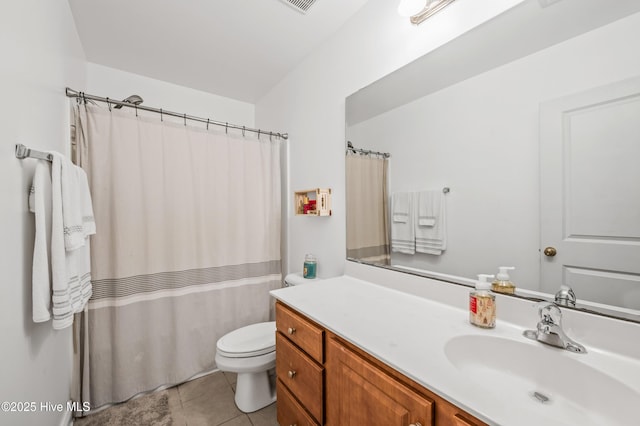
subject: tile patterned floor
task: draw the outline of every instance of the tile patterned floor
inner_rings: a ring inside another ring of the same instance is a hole
[[[254,413],[245,414],[238,409],[234,402],[234,395],[236,380],[236,374],[230,373],[217,372],[166,390],[171,413],[175,426],[278,426],[276,418],[276,403],[272,404]],[[82,421],[76,421],[76,425],[81,425]],[[152,425],[135,425],[139,426],[154,426]]]
[[[169,390],[169,403],[176,426],[278,426],[276,419],[276,403],[272,404],[256,412],[247,414],[241,412],[234,403],[234,395],[236,380],[236,374],[218,372],[180,385]]]

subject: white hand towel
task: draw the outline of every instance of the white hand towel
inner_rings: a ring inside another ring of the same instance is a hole
[[[393,222],[402,223],[407,223],[408,221],[411,210],[411,194],[407,192],[402,192],[400,193],[394,193],[392,197],[392,214]]]
[[[64,237],[65,249],[69,252],[85,245],[85,237],[95,233],[95,225],[88,186],[86,174],[82,169],[76,166],[67,158],[61,157],[61,171],[62,201],[64,232]]]
[[[447,244],[446,239],[446,215],[444,194],[440,191],[424,191],[418,195],[424,194],[430,205],[424,214],[433,214],[434,222],[433,226],[422,226],[417,223],[416,230],[416,252],[437,255],[441,255],[446,249]],[[421,214],[419,211],[416,215]]]
[[[413,201],[413,194],[405,192],[402,193],[394,193],[392,197],[392,213],[393,219],[391,225],[391,251],[409,254],[415,254],[415,230]],[[396,221],[396,216],[401,219]]]
[[[417,204],[417,208],[418,226],[434,226],[437,219],[439,203],[442,192],[435,190],[428,191],[422,191],[417,194],[418,201]]]
[[[49,263],[51,232],[51,164],[46,161],[39,161],[36,165],[33,181],[30,192],[29,201],[30,211],[35,215],[35,236],[32,271],[32,318],[34,322],[44,322],[51,319],[51,279]]]
[[[62,329],[71,325],[73,321],[73,314],[82,311],[92,293],[90,269],[90,250],[88,239],[82,238],[82,245],[75,250],[67,251],[65,247],[65,240],[63,211],[64,207],[62,179],[63,161],[67,160],[60,154],[52,152],[53,156],[51,177],[52,189],[52,217],[51,254],[52,286],[53,290],[52,297],[53,329]],[[72,204],[76,206],[83,206],[80,202]],[[83,214],[79,214],[80,220]]]

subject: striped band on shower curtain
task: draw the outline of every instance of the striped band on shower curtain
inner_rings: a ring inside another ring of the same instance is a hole
[[[97,233],[91,239],[93,294],[82,322],[83,349],[80,397],[94,408],[104,404],[126,400],[136,394],[163,385],[179,383],[198,373],[215,368],[214,358],[217,340],[227,332],[248,324],[269,320],[273,316],[269,290],[281,287],[280,246],[281,211],[280,176],[280,142],[216,129],[207,130],[151,114],[131,110],[111,111],[105,107],[79,105],[74,111],[76,126],[75,161],[87,171],[92,195]]]

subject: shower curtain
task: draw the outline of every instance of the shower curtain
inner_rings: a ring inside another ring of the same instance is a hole
[[[155,114],[143,115],[132,109],[120,111],[79,104],[75,110],[76,135],[75,160],[88,173],[98,233],[91,239],[93,294],[80,326],[84,352],[80,357],[82,375],[80,396],[94,408],[107,403],[118,402],[162,385],[181,383],[197,373],[215,368],[214,357],[217,340],[227,332],[248,324],[269,320],[273,315],[269,291],[281,287],[280,246],[280,142],[263,136],[259,139],[213,126],[208,130]]]
[[[366,155],[348,153],[346,157],[346,193],[347,215],[347,257],[383,264],[389,264],[390,258],[388,210],[388,160],[384,158],[373,157]]]

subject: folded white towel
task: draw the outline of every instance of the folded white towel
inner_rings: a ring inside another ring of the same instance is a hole
[[[428,191],[422,191],[417,193],[417,208],[418,226],[434,226],[439,212],[436,208],[439,207],[439,202],[442,192],[435,190]]]
[[[422,225],[418,222],[416,229],[416,252],[437,255],[441,255],[446,248],[446,219],[444,194],[440,191],[422,191],[417,196],[419,199],[416,215],[425,219],[425,223],[430,223],[433,219],[433,225]]]
[[[95,225],[92,208],[86,173],[81,168],[76,166],[67,158],[60,157],[61,167],[62,204],[63,212],[64,234],[65,250],[71,251],[84,246],[86,237],[95,233]]]
[[[72,201],[73,208],[80,208],[80,231],[83,238],[82,245],[74,250],[66,251],[65,244],[64,207],[62,178],[63,162],[67,160],[59,153],[52,152],[53,156],[51,177],[52,189],[51,252],[53,329],[61,329],[67,327],[73,323],[73,314],[82,311],[92,293],[90,269],[90,248],[88,238],[83,237],[85,232],[82,226],[82,215],[86,207],[78,195],[79,202]],[[78,214],[74,213],[70,216],[76,218]],[[73,179],[79,179],[77,173]],[[92,204],[89,197],[88,204]]]
[[[51,232],[51,164],[46,161],[39,161],[36,166],[29,197],[29,203],[30,211],[35,215],[35,236],[32,271],[32,318],[34,322],[41,322],[48,321],[51,317],[51,280],[49,263]]]
[[[413,193],[401,192],[392,194],[392,215],[393,219],[391,225],[391,248],[392,252],[398,252],[408,254],[415,254],[415,230],[413,200]]]
[[[402,223],[407,223],[412,209],[412,194],[407,192],[402,192],[398,193],[394,193],[392,196],[392,214],[393,222]]]

